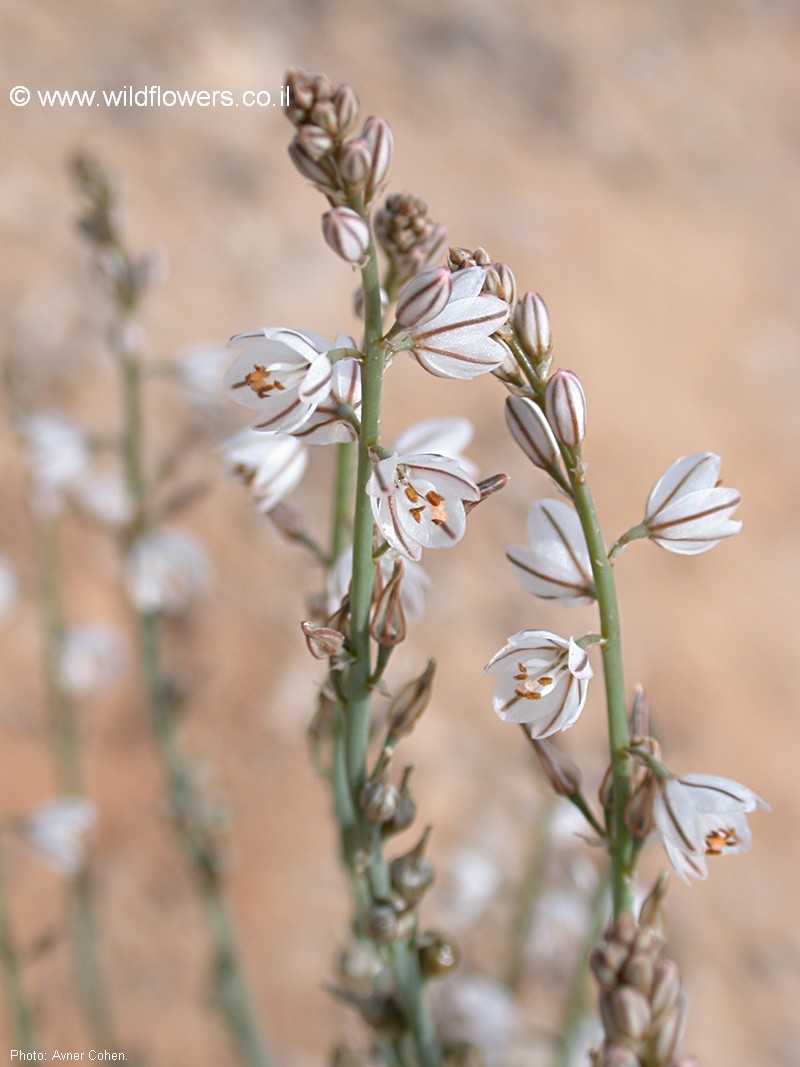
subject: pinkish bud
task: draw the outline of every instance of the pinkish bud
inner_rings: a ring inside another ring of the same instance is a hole
[[[359,105],[358,97],[354,89],[349,84],[341,84],[333,95],[333,102],[336,112],[340,137],[344,136],[356,121]]]
[[[450,298],[452,287],[452,274],[446,267],[425,271],[417,275],[409,282],[400,295],[396,311],[396,319],[404,328],[412,328],[428,322],[442,311]]]
[[[361,188],[366,181],[372,165],[372,156],[369,145],[364,138],[355,138],[348,143],[343,150],[340,160],[340,171],[345,183],[354,188]]]
[[[298,171],[305,177],[324,189],[331,190],[335,189],[334,176],[331,168],[311,157],[297,135],[291,143],[288,150],[291,158]]]
[[[329,97],[328,99],[318,100],[312,107],[309,118],[312,123],[321,128],[332,138],[336,136],[338,131],[338,120],[335,107],[333,102]]]
[[[544,374],[549,367],[552,339],[549,317],[545,303],[536,292],[526,292],[517,305],[514,314],[514,325],[520,345],[525,353],[534,363],[537,369],[546,364]]]
[[[582,778],[580,770],[572,760],[547,740],[531,738],[529,733],[523,725],[523,730],[531,742],[545,774],[551,786],[556,794],[563,797],[573,797],[580,791]]]
[[[526,397],[510,396],[506,399],[505,410],[506,422],[513,438],[530,461],[540,469],[549,470],[558,460],[558,447],[549,425],[540,407],[532,400]]]
[[[325,240],[334,252],[347,262],[357,264],[364,260],[369,246],[370,234],[369,227],[365,220],[353,210],[343,207],[336,207],[322,216],[322,226]]]
[[[516,298],[516,279],[510,267],[504,263],[496,263],[488,268],[484,285],[484,290],[500,298],[512,306]]]
[[[316,161],[323,159],[331,150],[333,142],[329,133],[318,125],[307,123],[299,127],[296,137],[297,141],[309,158]]]
[[[392,576],[380,593],[375,604],[370,627],[370,632],[373,638],[379,644],[386,647],[392,647],[404,641],[407,631],[405,614],[402,602],[401,586],[403,575],[403,560],[398,560],[395,564]]]
[[[552,376],[548,382],[545,397],[545,413],[556,438],[560,443],[571,449],[579,447],[585,436],[586,428],[586,403],[583,389],[577,376],[571,371],[559,369]]]
[[[366,120],[361,134],[369,146],[372,154],[372,167],[366,186],[366,197],[368,201],[372,198],[384,181],[392,155],[393,139],[390,127],[382,118],[371,117]]]
[[[635,1041],[641,1040],[649,1028],[652,1016],[649,1002],[646,996],[629,986],[621,986],[609,997],[610,1017],[613,1027],[614,1036],[624,1040]]]

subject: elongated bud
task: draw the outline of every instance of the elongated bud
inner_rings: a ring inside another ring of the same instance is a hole
[[[396,312],[397,322],[405,328],[415,327],[431,320],[443,310],[450,298],[452,287],[452,274],[446,267],[421,272],[411,280],[399,296]]]
[[[333,143],[330,133],[317,124],[309,123],[299,127],[296,137],[297,142],[311,160],[318,162],[330,153]]]
[[[332,628],[316,626],[305,620],[301,625],[309,651],[314,658],[320,660],[335,656],[341,648],[345,639],[342,633]]]
[[[654,973],[651,996],[651,1002],[653,1014],[656,1019],[671,1009],[679,1002],[682,993],[680,970],[676,962],[665,958],[657,962]]]
[[[484,283],[483,290],[497,296],[510,305],[514,304],[516,297],[516,281],[513,271],[506,263],[494,263],[488,268]]]
[[[669,1064],[682,1039],[686,1018],[685,1003],[682,998],[660,1021],[653,1045],[653,1049],[657,1063]]]
[[[639,922],[642,927],[653,927],[660,930],[664,923],[663,911],[669,884],[669,877],[666,872],[662,872],[642,904],[639,914]]]
[[[509,481],[509,476],[501,472],[483,479],[477,483],[477,487],[480,493],[480,497],[476,500],[472,501],[464,501],[464,509],[466,513],[469,513],[486,499],[495,493],[500,491],[506,487]]]
[[[637,683],[629,719],[629,729],[632,744],[642,743],[650,737],[649,712],[649,705],[642,685]]]
[[[379,824],[387,823],[396,813],[400,797],[400,790],[391,782],[392,761],[391,756],[384,753],[381,757],[375,770],[362,789],[360,797],[361,808],[368,821]]]
[[[318,162],[310,156],[297,135],[291,143],[288,150],[293,163],[299,172],[323,190],[332,192],[336,190],[335,175],[330,166],[323,162]]]
[[[609,1004],[612,1027],[607,1029],[610,1035],[637,1042],[646,1034],[651,1022],[651,1011],[647,997],[637,990],[627,986],[621,986],[611,995]]]
[[[653,774],[648,772],[641,782],[634,791],[625,806],[624,815],[625,822],[632,835],[639,840],[643,840],[649,836],[654,826],[653,805],[659,790],[658,782]]]
[[[339,135],[344,137],[354,125],[358,115],[359,103],[355,90],[348,84],[344,83],[337,88],[333,97],[333,103],[336,110],[338,125]]]
[[[371,117],[366,120],[362,132],[362,136],[369,146],[372,156],[371,170],[366,183],[365,196],[368,203],[379,189],[385,179],[391,159],[393,147],[393,137],[390,127],[383,119],[376,117]]]
[[[309,115],[310,123],[316,125],[322,129],[332,138],[338,136],[338,121],[336,109],[331,98],[317,100],[313,106]]]
[[[523,723],[523,731],[531,743],[535,751],[544,772],[552,788],[557,795],[565,797],[572,797],[580,791],[582,778],[579,768],[568,756],[547,740],[532,738]]]
[[[424,855],[424,850],[427,844],[432,828],[428,825],[417,845],[409,852],[390,863],[390,874],[393,888],[409,906],[416,906],[434,881],[434,869],[432,864]]]
[[[402,602],[401,586],[403,575],[403,564],[401,559],[395,563],[392,576],[381,591],[374,608],[370,629],[371,637],[384,647],[393,647],[404,640],[407,632],[405,614]]]
[[[428,705],[432,691],[433,680],[436,664],[431,658],[422,674],[405,685],[398,693],[390,705],[388,712],[389,729],[386,743],[393,744],[411,732]]]
[[[551,361],[552,343],[551,327],[546,304],[538,293],[530,292],[525,293],[515,308],[514,317],[514,325],[518,340],[524,352],[533,362],[541,378],[545,377]]]
[[[418,938],[417,944],[420,967],[423,978],[429,978],[442,977],[455,970],[460,958],[460,953],[455,942],[446,935],[435,931],[427,931]]]
[[[506,422],[513,438],[530,461],[540,469],[547,470],[557,463],[559,455],[557,444],[546,418],[539,405],[527,397],[510,396],[506,399],[505,408]]]
[[[322,216],[322,226],[325,240],[334,252],[347,262],[358,265],[364,260],[369,244],[370,235],[368,223],[354,211],[345,207],[336,207]]]
[[[550,378],[547,385],[545,397],[545,414],[556,438],[561,444],[573,449],[579,447],[585,436],[586,428],[586,403],[583,389],[577,376],[571,371],[559,369]]]
[[[368,144],[364,138],[355,138],[346,145],[342,152],[340,160],[340,171],[343,179],[350,187],[358,189],[362,188],[368,177],[372,162],[372,155]]]

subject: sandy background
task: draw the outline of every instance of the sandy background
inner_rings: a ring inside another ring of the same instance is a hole
[[[459,245],[484,245],[548,301],[557,340],[556,359],[580,374],[589,397],[589,473],[609,537],[636,520],[653,480],[676,456],[709,447],[723,454],[725,481],[742,489],[744,533],[705,557],[683,560],[646,545],[633,546],[619,566],[629,684],[645,682],[670,766],[742,779],[770,800],[774,814],[755,818],[752,855],[713,866],[707,884],[672,888],[672,951],[683,964],[692,1008],[686,1045],[708,1067],[800,1066],[800,997],[798,627],[798,433],[800,224],[800,9],[792,0],[544,3],[298,2],[75,0],[71,5],[5,0],[0,13],[0,197],[2,354],[25,368],[30,394],[103,427],[116,401],[101,356],[106,310],[89,277],[63,160],[82,147],[127,177],[131,242],[166,253],[171,273],[147,305],[148,346],[153,358],[263,324],[301,326],[327,335],[356,328],[348,308],[353,277],[319,239],[320,198],[294,173],[285,152],[290,128],[278,110],[12,108],[8,87],[278,89],[286,66],[297,63],[356,85],[366,114],[385,115],[396,133],[391,189],[421,192]],[[234,812],[230,889],[258,1002],[285,1064],[321,1062],[334,1039],[356,1028],[322,991],[345,917],[322,786],[309,771],[303,735],[316,676],[295,626],[314,570],[251,514],[243,493],[221,483],[184,521],[203,535],[217,561],[218,581],[202,611],[174,637],[175,663],[196,688],[185,736]],[[501,558],[504,545],[523,540],[527,508],[547,490],[499,427],[502,392],[493,380],[451,385],[433,380],[407,361],[390,372],[387,435],[408,418],[464,412],[478,425],[472,453],[485,473],[502,468],[513,476],[505,496],[475,513],[464,545],[426,561],[435,581],[429,613],[404,653],[410,673],[433,651],[441,664],[434,704],[412,745],[420,810],[437,825],[431,856],[444,868],[463,846],[490,854],[506,890],[518,878],[536,795],[535,776],[516,732],[495,720],[480,669],[510,633],[526,626],[579,630],[582,618],[528,599]],[[155,1066],[234,1063],[208,1004],[205,934],[185,872],[159,815],[160,781],[131,676],[122,686],[87,709],[84,722],[89,790],[103,810],[94,858],[106,958],[121,1038]],[[28,596],[0,633],[0,811],[19,814],[50,795],[54,785],[42,720],[35,613]],[[30,956],[25,978],[42,1018],[45,1047],[88,1048],[71,991],[60,882],[15,844],[6,855],[18,939]],[[69,531],[69,612],[76,619],[121,619],[112,546],[76,526]],[[35,582],[19,460],[7,446],[0,489],[0,551],[13,558],[29,593]],[[602,771],[599,692],[567,742],[597,781]],[[504,952],[485,932],[504,928],[490,913],[465,965],[491,974]],[[155,439],[168,441],[178,403],[173,390],[154,389],[151,424]],[[529,1010],[537,1012],[547,975],[527,982]],[[317,472],[300,498],[310,506],[324,476]],[[430,914],[447,915],[440,890]]]

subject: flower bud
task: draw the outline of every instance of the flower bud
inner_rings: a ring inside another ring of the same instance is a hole
[[[613,1044],[604,1047],[602,1054],[597,1062],[599,1067],[641,1067],[641,1061],[635,1052],[631,1049],[622,1045]]]
[[[390,875],[393,887],[400,897],[410,906],[418,904],[434,880],[434,869],[431,863],[423,854],[431,832],[431,827],[427,826],[418,844],[409,852],[390,863]]]
[[[346,184],[354,188],[361,188],[367,179],[372,163],[372,156],[368,143],[362,138],[355,138],[348,143],[343,150],[340,161],[340,172]]]
[[[431,658],[422,674],[405,685],[394,698],[388,710],[389,729],[387,739],[387,743],[394,743],[411,732],[428,705],[432,691],[432,687],[436,664]]]
[[[372,164],[365,191],[365,197],[368,203],[374,195],[378,191],[384,180],[391,160],[393,145],[393,139],[390,127],[382,118],[371,117],[366,120],[362,132],[362,136],[369,146],[372,154]]]
[[[344,635],[336,629],[316,626],[307,621],[301,622],[301,628],[305,636],[308,650],[315,659],[322,660],[336,655],[344,643]]]
[[[634,988],[645,996],[649,998],[654,978],[654,960],[651,953],[634,951],[625,964],[620,975],[622,982],[626,985]]]
[[[639,913],[639,923],[642,928],[649,927],[659,929],[663,924],[663,908],[668,888],[669,879],[666,872],[662,872],[659,876],[650,892],[642,904]]]
[[[331,139],[338,135],[338,120],[335,106],[332,100],[330,98],[322,100],[318,100],[313,106],[309,115],[310,123],[316,125],[327,133]]]
[[[650,996],[653,1014],[656,1019],[673,1008],[679,1001],[681,994],[681,981],[680,970],[676,962],[662,957],[657,963],[654,970],[652,989]]]
[[[333,143],[329,132],[314,123],[306,123],[299,128],[295,139],[310,159],[318,162],[330,153]]]
[[[293,163],[300,173],[322,189],[326,191],[334,192],[336,188],[335,175],[327,162],[319,162],[311,157],[303,146],[298,134],[291,143],[288,150]]]
[[[580,791],[582,777],[579,768],[568,756],[547,740],[531,738],[523,723],[523,730],[531,742],[545,774],[551,786],[556,794],[563,797],[571,797]]]
[[[651,1011],[647,996],[628,986],[621,986],[611,995],[609,1000],[610,1018],[613,1024],[614,1035],[632,1041],[638,1041],[643,1038],[651,1024]]]
[[[635,838],[643,840],[649,836],[654,826],[653,805],[659,790],[658,782],[652,773],[648,773],[636,788],[625,806],[624,819],[627,827]]]
[[[653,1051],[656,1063],[669,1063],[678,1047],[682,1038],[686,1020],[685,1002],[681,999],[666,1016],[659,1021],[657,1032],[653,1041]]]
[[[371,637],[384,647],[394,647],[406,638],[406,620],[402,602],[401,587],[403,572],[403,560],[398,560],[394,567],[393,574],[379,595],[373,611],[370,629]]]
[[[558,460],[558,446],[545,416],[541,409],[531,398],[510,395],[506,400],[505,409],[506,422],[512,436],[529,460],[538,468],[548,471]]]
[[[364,318],[365,305],[363,287],[360,286],[354,291],[352,304],[355,315],[360,319]],[[381,307],[384,312],[388,306],[388,297],[386,292],[381,286],[380,291]]]
[[[545,377],[549,367],[552,348],[552,337],[549,317],[546,305],[540,296],[534,292],[526,292],[516,306],[514,314],[514,325],[518,340],[524,352],[533,362],[541,377]]]
[[[334,93],[333,100],[337,118],[339,135],[344,136],[353,126],[357,118],[359,103],[356,92],[350,85],[345,83],[339,86]]]
[[[483,290],[498,297],[512,306],[516,298],[516,279],[510,267],[504,263],[496,263],[491,265],[487,271],[484,283]]]
[[[579,380],[575,374],[567,370],[559,369],[550,378],[547,385],[545,397],[545,412],[549,423],[557,440],[563,445],[572,449],[578,448],[585,437],[586,427],[586,404],[584,392]]]
[[[428,322],[441,312],[449,301],[452,288],[452,276],[450,271],[445,267],[422,272],[411,280],[400,295],[395,315],[398,323],[405,328],[412,328]]]
[[[417,943],[420,968],[423,978],[442,977],[455,969],[460,959],[460,955],[457,945],[448,937],[438,932],[428,931],[420,936]]]
[[[641,684],[637,684],[635,691],[629,719],[629,730],[632,744],[644,742],[650,737],[649,720],[649,706],[644,689]]]
[[[359,264],[364,260],[369,244],[370,236],[369,227],[366,221],[354,211],[345,207],[336,207],[322,216],[322,226],[325,239],[330,248],[345,261],[354,264]]]

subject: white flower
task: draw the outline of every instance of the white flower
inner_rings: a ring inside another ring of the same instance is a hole
[[[85,472],[89,462],[89,450],[84,434],[76,424],[64,417],[53,414],[40,414],[28,418],[24,423],[22,432],[27,446],[28,460],[36,491],[49,503],[74,486]]]
[[[76,487],[75,493],[79,506],[87,513],[100,523],[112,529],[122,529],[133,521],[136,509],[135,503],[124,481],[119,475],[111,473],[90,475]]]
[[[5,557],[0,556],[0,620],[6,618],[12,611],[18,596],[18,579],[14,569]]]
[[[229,343],[230,347],[244,350],[224,375],[224,385],[231,399],[257,412],[253,425],[255,429],[290,432],[300,428],[330,393],[332,384],[332,366],[327,355],[330,347],[324,339],[314,334],[282,328],[263,328],[257,331],[234,336]]]
[[[450,298],[442,311],[428,321],[400,331],[393,340],[393,347],[398,350],[405,349],[427,370],[436,376],[461,379],[470,379],[498,368],[507,355],[507,349],[491,336],[504,325],[510,313],[509,304],[492,294],[481,292],[486,273],[483,267],[469,267],[453,274]]]
[[[543,599],[553,600],[568,606],[590,603],[593,599],[593,579],[589,554],[578,515],[567,503],[557,500],[542,500],[533,504],[528,521],[528,534],[531,547],[510,546],[506,554],[513,565],[524,588]]]
[[[87,624],[72,626],[64,632],[61,642],[58,661],[58,685],[63,692],[79,696],[88,696],[105,688],[119,677],[125,661],[125,652],[123,644],[117,632],[110,627],[100,624]]]
[[[770,810],[769,805],[751,790],[737,782],[718,776],[690,774],[662,780],[653,807],[655,824],[671,864],[683,881],[688,884],[691,876],[704,880],[707,875],[706,855],[740,854],[749,850],[752,836],[745,816],[759,808]]]
[[[125,579],[128,595],[135,608],[144,613],[161,611],[176,614],[184,610],[193,598],[204,591],[210,583],[212,573],[210,561],[201,543],[194,537],[181,531],[164,529],[140,537],[130,547],[125,563]]]
[[[474,464],[463,458],[463,453],[474,436],[474,427],[468,419],[459,417],[449,417],[419,421],[411,425],[398,436],[392,447],[392,451],[400,453],[423,453],[447,456],[460,462],[472,477],[476,472]]]
[[[401,603],[407,622],[412,624],[419,620],[424,613],[425,603],[425,592],[431,583],[428,574],[420,564],[411,560],[405,560],[400,590]],[[352,576],[352,546],[341,553],[328,573],[327,580],[327,606],[330,614],[334,614],[339,608],[345,596],[349,593]],[[380,557],[376,563],[381,587],[385,587],[392,576],[395,562],[387,554]]]
[[[366,489],[371,497],[374,519],[383,537],[401,556],[419,561],[423,548],[451,547],[463,537],[466,527],[465,501],[478,502],[481,491],[458,462],[450,457],[423,453],[403,455],[394,454],[376,463]]]
[[[580,715],[586,700],[588,682],[593,673],[587,654],[572,638],[566,639],[545,631],[530,630],[519,632],[510,638],[507,645],[493,657],[485,669],[485,673],[500,675],[493,696],[494,711],[506,722],[528,724],[532,738],[543,738],[572,726]]]
[[[226,472],[249,486],[260,510],[266,513],[297,487],[306,469],[308,460],[307,451],[304,445],[289,435],[245,429],[227,439],[221,447]]]
[[[741,522],[730,517],[739,504],[741,499],[739,491],[718,485],[721,460],[717,454],[706,452],[680,458],[671,465],[654,486],[648,498],[643,524],[647,527],[647,536],[661,547],[678,554],[696,554],[706,551],[741,529]]]
[[[190,346],[177,353],[175,360],[180,380],[192,399],[202,407],[221,402],[223,397],[223,378],[230,361],[230,354],[226,348],[212,343]]]
[[[350,423],[342,420],[337,412],[342,405],[348,406],[358,413],[361,403],[360,363],[355,359],[346,357],[333,364],[330,393],[315,409],[308,420],[298,429],[293,431],[293,435],[310,444],[346,443],[357,439],[357,433]],[[341,335],[336,338],[336,348],[356,348],[355,341],[350,337]]]
[[[62,797],[40,806],[26,819],[22,827],[22,833],[25,840],[47,863],[63,874],[75,874],[84,864],[86,859],[88,835],[97,822],[97,809],[93,803],[83,798]]]
[[[519,1026],[519,1011],[513,996],[503,984],[472,974],[462,974],[436,987],[433,1008],[439,1038],[442,1043],[456,1045],[463,1043],[478,1046],[489,1065],[504,1063],[508,1048]]]

